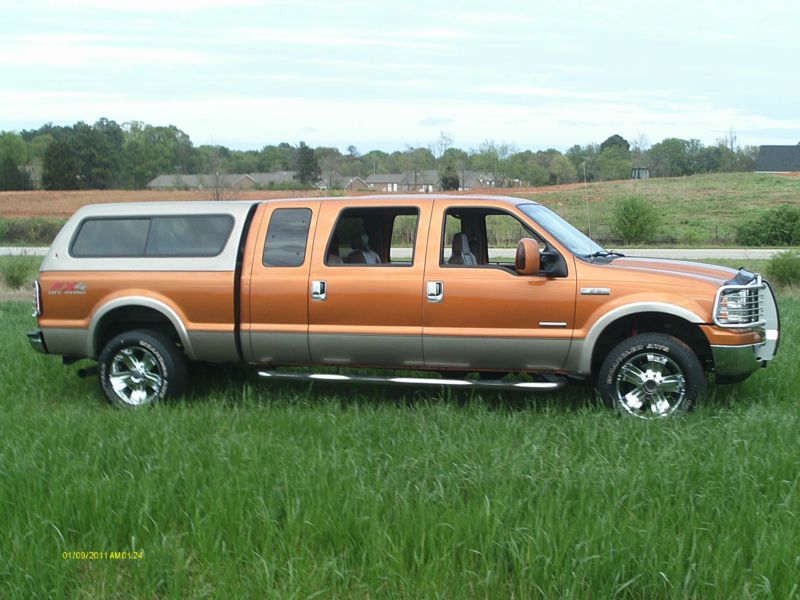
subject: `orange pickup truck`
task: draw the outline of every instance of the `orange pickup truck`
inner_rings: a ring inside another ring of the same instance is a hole
[[[704,391],[708,372],[720,383],[739,382],[774,358],[779,339],[779,315],[771,287],[757,274],[697,263],[634,258],[607,251],[544,206],[528,200],[493,196],[396,195],[380,197],[287,199],[258,202],[161,202],[84,206],[65,224],[44,260],[34,289],[39,329],[27,335],[38,351],[61,356],[66,364],[84,358],[96,359],[100,383],[108,400],[120,406],[138,406],[182,393],[188,382],[187,361],[252,364],[265,379],[320,379],[490,389],[548,390],[558,388],[571,378],[595,382],[604,400],[625,414],[658,419],[688,409]],[[350,367],[387,368],[386,377],[362,376]]]

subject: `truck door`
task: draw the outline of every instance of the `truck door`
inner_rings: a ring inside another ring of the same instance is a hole
[[[241,304],[241,331],[242,349],[245,360],[266,364],[309,364],[307,291],[311,260],[311,250],[320,201],[280,201],[265,203],[256,215],[252,227],[257,227],[257,234],[248,240],[245,262],[251,269],[242,273]]]
[[[423,335],[426,366],[432,368],[462,370],[498,370],[509,371],[558,370],[563,367],[570,346],[574,324],[576,281],[571,255],[563,252],[569,270],[567,277],[551,277],[544,273],[530,276],[518,275],[513,268],[516,244],[523,237],[538,238],[542,247],[546,240],[537,234],[525,216],[506,203],[494,205],[466,199],[456,204],[451,200],[436,200],[432,216],[426,261]]]
[[[350,201],[324,201],[321,206],[307,295],[309,300],[309,343],[312,362],[333,365],[388,366],[420,367],[424,364],[422,349],[422,298],[423,276],[431,203],[404,199]]]

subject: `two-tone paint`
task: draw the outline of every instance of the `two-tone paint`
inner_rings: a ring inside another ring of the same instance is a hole
[[[737,273],[733,269],[678,261],[621,258],[592,262],[577,257],[518,207],[529,200],[493,196],[394,195],[353,198],[306,198],[252,202],[196,202],[117,204],[84,207],[71,218],[54,242],[40,270],[41,334],[33,343],[55,355],[96,358],[103,346],[102,334],[117,315],[156,315],[171,327],[189,360],[274,365],[366,366],[459,371],[484,370],[546,372],[588,377],[596,366],[598,346],[614,325],[642,317],[667,319],[699,330],[710,351],[706,365],[730,376],[745,375],[773,357],[778,335],[777,312],[771,292],[767,309],[775,314],[768,326],[730,330],[714,323],[716,292]],[[229,214],[236,224],[220,255],[209,258],[74,258],[69,251],[72,238],[85,218],[181,214]],[[493,265],[457,266],[444,263],[442,245],[446,210],[453,208],[486,207],[506,212],[531,229],[565,260],[566,272],[557,278],[544,273],[527,276]],[[419,215],[411,265],[327,265],[324,259],[332,231],[341,212],[348,207],[414,207]],[[304,262],[296,267],[266,267],[262,260],[268,225],[275,209],[307,208],[312,214]],[[324,300],[313,293],[321,281],[325,287]]]

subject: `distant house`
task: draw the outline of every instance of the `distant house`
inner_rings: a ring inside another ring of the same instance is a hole
[[[631,173],[631,179],[650,179],[650,169],[643,167],[633,167]]]
[[[169,174],[159,175],[147,184],[148,189],[160,190],[177,189],[201,190],[222,187],[228,189],[252,189],[258,187],[264,188],[294,182],[294,171],[278,171],[280,172],[241,174],[201,174],[197,175]]]
[[[459,179],[459,191],[467,191],[484,188],[496,187],[496,182],[491,176],[468,170],[458,171]]]
[[[395,173],[393,174],[375,174],[368,176],[365,181],[371,190],[385,192],[391,192],[408,191],[404,189],[404,179],[403,174]]]
[[[346,190],[351,191],[369,191],[370,187],[368,183],[362,178],[357,176],[350,179],[348,183],[344,186]]]
[[[759,152],[756,164],[756,172],[765,173],[777,173],[800,172],[800,145],[767,145],[759,147]]]
[[[185,189],[196,190],[211,189],[220,186],[226,188],[248,189],[254,187],[255,182],[251,176],[246,174],[221,174],[217,175],[213,174],[190,175],[182,174],[164,174],[158,176],[147,184],[148,189],[160,190],[175,189]]]

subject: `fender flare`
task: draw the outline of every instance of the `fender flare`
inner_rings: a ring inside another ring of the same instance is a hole
[[[109,301],[94,312],[90,322],[87,339],[87,356],[97,356],[95,345],[95,334],[100,323],[107,314],[115,309],[127,307],[144,307],[157,311],[169,320],[177,332],[186,354],[190,360],[194,360],[195,356],[188,333],[184,323],[175,311],[165,303],[148,297],[140,296],[125,296]]]
[[[597,340],[609,325],[621,318],[639,313],[660,313],[678,317],[695,324],[701,324],[706,323],[700,316],[688,309],[674,304],[662,302],[636,302],[618,307],[606,313],[595,322],[583,340],[574,340],[579,343],[575,346],[576,354],[574,358],[575,370],[582,374],[591,374],[591,362]]]

